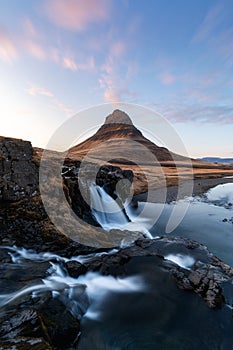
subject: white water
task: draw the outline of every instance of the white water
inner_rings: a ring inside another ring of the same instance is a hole
[[[165,255],[164,259],[167,260],[174,262],[176,264],[181,267],[189,270],[194,264],[195,262],[194,258],[188,255],[176,254],[170,254],[166,256]]]
[[[93,214],[97,220],[104,229],[109,230],[113,228],[111,224],[116,224],[119,226],[124,226],[128,224],[129,220],[118,203],[109,195],[106,192],[102,187],[94,185],[90,185],[91,201],[91,206]]]
[[[48,261],[50,257],[57,260],[57,263],[50,262],[51,267],[44,273],[50,275],[42,279],[40,283],[26,287],[15,292],[0,295],[0,308],[28,295],[34,298],[40,296],[43,292],[48,291],[52,292],[53,297],[60,299],[71,312],[76,317],[80,319],[83,316],[94,319],[99,319],[101,315],[101,305],[108,293],[120,292],[123,293],[140,291],[144,289],[144,283],[142,277],[138,276],[133,276],[125,278],[115,278],[111,276],[104,276],[96,272],[90,272],[77,278],[70,277],[63,263],[70,260],[82,260],[75,257],[70,259],[66,259],[57,255],[46,253],[37,254],[31,251],[24,249],[5,247],[0,248],[8,250],[14,264],[20,269],[25,267],[25,260],[42,261]],[[98,254],[91,254],[85,257],[86,261],[94,258]],[[113,254],[117,250],[112,250],[109,254]],[[99,255],[105,253],[99,253]]]
[[[19,248],[15,246],[11,247],[5,246],[0,246],[1,249],[5,249],[9,250],[8,254],[9,254],[12,260],[12,262],[16,263],[20,263],[24,260],[39,261],[48,261],[55,260],[59,262],[63,262],[74,261],[74,260],[81,263],[84,263],[91,260],[92,259],[105,255],[110,255],[115,253],[119,251],[118,249],[113,249],[107,252],[91,253],[92,254],[81,255],[75,256],[71,258],[67,258],[51,253],[47,252],[43,253],[37,253],[31,250],[28,250],[24,248]]]
[[[151,227],[151,225],[147,223],[147,218],[137,220],[137,216],[136,211],[134,213],[131,207],[124,203],[122,203],[122,209],[120,206],[102,187],[92,184],[90,187],[91,199],[91,204],[92,212],[98,222],[104,230],[108,231],[112,229],[116,229],[142,232],[146,237],[151,238],[152,237],[147,228],[147,226]]]

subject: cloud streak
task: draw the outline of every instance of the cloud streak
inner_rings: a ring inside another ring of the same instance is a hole
[[[208,11],[205,18],[194,35],[192,40],[192,44],[205,44],[208,51],[207,52],[208,58],[211,53],[221,59],[223,64],[226,64],[226,67],[230,68],[233,64],[233,45],[232,41],[233,33],[233,29],[231,17],[231,11],[228,12],[226,7],[222,4],[217,4]],[[228,23],[228,25],[225,24]]]
[[[7,63],[11,63],[17,59],[18,55],[18,51],[13,41],[8,34],[4,31],[1,31],[0,29],[0,59],[5,62]]]
[[[95,62],[93,57],[92,56],[87,58],[85,63],[80,63],[76,62],[73,58],[66,56],[62,58],[62,64],[64,68],[69,69],[72,71],[80,71],[84,70],[93,71],[95,68]],[[59,61],[59,58],[58,59]]]
[[[110,9],[110,0],[51,0],[46,0],[44,3],[44,11],[46,15],[51,22],[59,27],[70,30],[81,31],[85,30],[90,24],[105,21],[109,17]]]
[[[232,125],[233,121],[233,105],[197,105],[187,104],[171,103],[168,105],[157,103],[152,104],[150,103],[148,107],[152,108],[162,115],[170,121],[174,123],[183,123],[192,122],[204,124]]]
[[[44,87],[38,86],[34,84],[30,83],[30,87],[24,90],[28,93],[28,94],[34,97],[36,97],[40,96],[48,98],[50,102],[48,108],[52,110],[59,110],[63,112],[68,117],[72,115],[74,113],[72,108],[68,107],[57,98],[56,97],[51,91]]]
[[[46,88],[37,86],[33,84],[30,84],[31,86],[25,90],[28,94],[32,96],[36,96],[40,95],[48,97],[54,97],[54,94],[48,90]]]
[[[219,4],[210,9],[207,13],[204,20],[201,24],[194,36],[193,39],[194,42],[201,42],[209,39],[209,38],[213,33],[218,26],[222,22],[223,18],[223,6]]]

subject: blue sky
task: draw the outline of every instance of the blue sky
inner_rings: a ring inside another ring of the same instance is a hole
[[[108,102],[118,102],[133,103],[148,107],[160,113],[171,123],[183,140],[190,154],[195,157],[207,155],[233,157],[232,137],[233,131],[233,1],[229,0],[216,1],[212,0],[94,0],[8,0],[0,3],[0,95],[1,135],[10,136],[31,140],[34,146],[44,147],[52,134],[69,117],[86,108]]]

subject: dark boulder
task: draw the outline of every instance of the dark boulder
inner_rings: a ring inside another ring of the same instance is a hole
[[[71,277],[76,278],[80,276],[81,275],[85,274],[87,271],[87,267],[84,265],[74,260],[73,260],[66,262],[66,264],[65,265],[68,272]]]
[[[49,296],[41,300],[37,304],[29,306],[31,308],[24,307],[23,309],[19,307],[16,313],[12,311],[10,317],[9,315],[1,322],[0,329],[0,339],[1,349],[12,349],[10,346],[15,346],[13,349],[33,349],[37,350],[54,349],[61,350],[70,348],[76,343],[80,330],[80,326],[79,322],[70,312],[62,302],[57,299],[53,299]]]

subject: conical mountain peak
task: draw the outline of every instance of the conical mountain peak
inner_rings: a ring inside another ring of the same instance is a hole
[[[123,111],[116,109],[111,114],[106,117],[104,124],[97,130],[95,134],[86,140],[79,144],[73,147],[69,151],[69,158],[76,158],[83,156],[100,145],[105,145],[106,149],[109,154],[109,159],[117,159],[118,155],[119,147],[123,147],[127,148],[129,144],[128,141],[132,140],[136,142],[135,145],[142,145],[148,149],[151,153],[155,155],[158,161],[173,161],[173,156],[183,161],[184,157],[174,154],[164,147],[160,147],[152,142],[144,136],[140,130],[135,127],[130,117]],[[136,147],[134,152],[138,153],[137,152]],[[138,154],[141,154],[141,148],[140,150]]]
[[[111,114],[107,116],[104,124],[124,124],[133,125],[131,118],[125,112],[118,109],[115,109]]]

